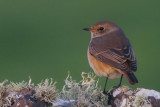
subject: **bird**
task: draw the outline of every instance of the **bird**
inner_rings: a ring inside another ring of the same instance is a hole
[[[121,28],[118,25],[111,21],[105,20],[102,21],[100,21],[92,25],[92,26],[88,28],[84,28],[83,30],[92,32],[91,33],[91,39],[88,47],[88,51],[87,54],[90,67],[92,68],[96,75],[106,77],[103,93],[107,93],[106,88],[106,86],[108,79],[120,78],[120,81],[118,85],[114,87],[120,87],[122,81],[123,75],[127,78],[128,82],[132,85],[133,85],[139,82],[134,74],[137,70],[137,61],[132,47],[129,40],[128,39],[125,35]]]

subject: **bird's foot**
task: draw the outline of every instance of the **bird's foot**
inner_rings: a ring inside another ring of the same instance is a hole
[[[104,95],[108,95],[108,91],[105,91],[104,89],[103,93]]]

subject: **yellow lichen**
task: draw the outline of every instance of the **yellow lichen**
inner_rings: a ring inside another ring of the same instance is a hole
[[[124,86],[124,85],[120,87],[123,93],[128,92],[130,90],[131,90],[128,86]]]
[[[21,81],[23,82],[15,82],[17,83],[13,82],[10,82],[6,87],[7,91],[9,92],[16,91],[14,92],[19,92],[24,89],[29,89],[34,87],[34,85],[35,84],[31,83],[31,79],[29,76],[29,82]]]
[[[0,100],[2,98],[4,93],[6,90],[5,86],[4,85],[7,81],[8,83],[8,80],[4,80],[1,84],[0,82]]]
[[[57,93],[55,84],[57,84],[55,82],[53,83],[52,77],[49,82],[49,79],[47,79],[44,81],[43,81],[36,86],[35,85],[35,90],[36,94],[35,92],[35,97],[48,103],[52,103],[56,98],[57,97]]]
[[[147,96],[143,95],[138,95],[136,96],[135,97],[135,98],[133,102],[133,107],[138,107],[142,106],[147,107],[152,107],[152,104],[151,106],[149,99],[148,101]]]
[[[21,81],[23,82],[13,83],[15,82],[10,82],[9,84],[4,86],[4,83],[6,83],[6,82],[0,83],[0,99],[1,97],[0,103],[0,107],[7,107],[12,106],[13,103],[14,105],[14,101],[16,101],[18,97],[17,98],[17,94],[23,92],[21,91],[27,89],[31,90],[34,90],[35,92],[35,97],[32,98],[35,98],[37,100],[43,100],[43,101],[48,103],[52,103],[53,101],[56,97],[56,90],[55,83],[53,83],[52,78],[50,82],[49,79],[45,79],[47,80],[43,81],[36,86],[35,87],[30,78],[29,81],[30,82]],[[7,93],[6,94],[4,94],[8,96],[3,96],[3,93]]]
[[[14,91],[18,92],[24,89],[28,88],[28,83],[24,81],[20,82],[13,83],[15,82],[9,82],[11,83],[7,85],[7,91]]]

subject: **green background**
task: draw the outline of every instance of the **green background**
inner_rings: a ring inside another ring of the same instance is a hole
[[[87,0],[0,0],[0,82],[7,78],[11,81],[18,82],[23,80],[28,81],[30,75],[34,82],[37,83],[46,78],[52,78],[57,82],[57,86],[60,91],[68,74],[69,71],[73,78],[73,79],[77,81],[81,80],[81,72],[92,72],[92,70],[89,66],[87,58],[87,49],[90,39],[90,33],[82,30],[82,28],[88,27],[98,21],[107,19],[117,23],[123,30],[133,46],[138,63],[138,70],[135,74],[139,80],[139,84],[133,86],[129,85],[126,79],[124,79],[123,84],[128,85],[133,88],[141,87],[160,91],[160,66],[159,62],[160,58],[160,48],[159,44],[160,36],[160,1],[156,0]],[[108,80],[108,88],[119,83],[119,79]],[[98,77],[100,81],[99,85],[103,88],[105,77]]]

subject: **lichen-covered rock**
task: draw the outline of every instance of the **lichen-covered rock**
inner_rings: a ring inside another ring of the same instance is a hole
[[[121,87],[120,87],[116,89],[112,89],[109,93],[109,99],[108,97],[109,101],[108,104],[112,105],[112,107],[160,107],[160,93],[156,91],[142,88],[138,88],[135,90],[131,90],[129,87],[123,86]]]
[[[60,95],[60,96],[61,101],[63,101],[62,103],[67,102],[71,105],[66,107],[106,107],[107,105],[107,96],[106,96],[102,93],[101,89],[97,87],[98,81],[99,80],[95,80],[95,76],[94,75],[90,73],[86,73],[82,72],[82,80],[79,82],[74,81],[70,75],[69,74],[65,81],[65,84]]]
[[[9,84],[5,85],[3,85],[7,82],[4,82],[0,83],[0,107],[50,107],[52,106],[52,102],[56,99],[57,92],[56,90],[55,83],[53,83],[52,78],[50,82],[48,79],[47,79],[36,86],[35,87],[33,83],[31,83],[31,79],[27,82],[23,81],[18,83],[10,82]]]
[[[81,76],[82,76],[82,80],[78,82],[77,83],[74,79],[73,81],[72,78],[69,74],[65,81],[65,84],[61,92],[58,93],[55,86],[55,81],[54,83],[52,79],[47,79],[36,85],[33,84],[30,78],[29,82],[22,81],[17,83],[11,82],[10,83],[5,85],[7,81],[6,79],[4,82],[0,83],[0,107],[160,107],[160,93],[154,90],[151,90],[142,88],[138,88],[135,90],[133,90],[126,86],[122,86],[118,88],[114,88],[109,91],[107,96],[102,93],[102,89],[98,87],[98,80],[96,80],[94,75],[90,73],[85,73],[83,72]]]
[[[39,99],[48,103],[51,103],[56,99],[57,95],[57,91],[55,85],[56,84],[54,81],[54,84],[52,78],[49,82],[49,79],[45,79],[47,80],[43,81],[36,86],[35,85],[35,89],[34,87],[36,94],[35,92],[35,96],[38,100]]]

